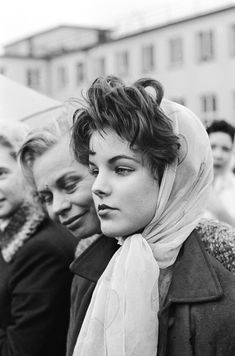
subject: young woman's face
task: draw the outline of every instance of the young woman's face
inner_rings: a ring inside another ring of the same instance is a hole
[[[20,168],[17,162],[10,154],[10,149],[4,146],[0,146],[0,219],[6,219],[10,217],[19,207],[23,203],[25,195],[25,188],[23,176]]]
[[[214,171],[215,175],[217,175],[223,173],[228,167],[232,156],[232,152],[233,144],[231,137],[226,133],[222,132],[214,132],[209,135],[209,138],[212,150]]]
[[[40,157],[35,160],[33,168],[33,173],[39,195],[49,215],[53,219],[57,219],[71,231],[73,235],[79,238],[85,238],[100,232],[100,224],[95,209],[91,192],[91,187],[94,180],[89,173],[87,167],[75,161],[70,151],[68,140],[64,140],[45,153]]]
[[[155,214],[159,190],[158,180],[154,178],[147,164],[144,164],[142,155],[131,150],[127,141],[122,140],[117,134],[112,131],[108,131],[101,136],[98,132],[93,133],[90,140],[90,147],[91,153],[89,157],[90,164],[89,165],[90,173],[96,178],[92,190],[96,208],[101,224],[101,231],[108,236],[114,237],[121,236],[127,236],[133,233],[141,230],[151,221]]]

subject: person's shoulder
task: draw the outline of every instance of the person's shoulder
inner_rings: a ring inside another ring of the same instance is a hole
[[[210,255],[209,259],[217,277],[225,294],[228,292],[230,293],[231,291],[231,295],[234,299],[234,303],[235,301],[235,275],[230,271],[219,261],[214,257]]]
[[[54,244],[59,245],[61,244],[67,246],[72,246],[74,249],[79,241],[64,227],[61,224],[54,222],[48,218],[47,217],[39,227],[35,234],[34,240],[41,240],[48,244]]]
[[[216,258],[225,268],[234,273],[235,273],[235,228],[227,224],[214,219],[209,219],[203,218],[196,227],[196,231],[205,248],[208,253]]]
[[[24,256],[54,256],[54,258],[68,259],[70,262],[73,260],[77,244],[77,240],[71,233],[61,226],[47,218],[41,223],[41,224],[31,237],[31,238],[27,240],[20,250],[16,257],[20,258],[24,258]]]
[[[223,264],[218,261],[217,259],[210,255],[209,258],[212,267],[215,273],[218,282],[222,290],[222,294],[221,298],[217,301],[215,301],[218,306],[216,310],[220,310],[220,314],[224,312],[224,315],[230,315],[229,317],[233,319],[233,320],[235,324],[235,307],[234,309],[235,303],[235,276],[232,272],[225,268]]]

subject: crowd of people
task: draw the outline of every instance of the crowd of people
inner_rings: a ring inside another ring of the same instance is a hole
[[[141,79],[129,86],[113,75],[95,80],[87,91],[83,102],[79,101],[73,112],[73,126],[62,125],[60,130],[42,129],[30,131],[24,124],[0,125],[0,356],[203,356],[235,356],[235,181],[231,165],[235,129],[227,121],[217,120],[205,129],[200,119],[187,108],[164,98],[162,85],[155,79]]]

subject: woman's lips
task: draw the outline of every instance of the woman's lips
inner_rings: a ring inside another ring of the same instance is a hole
[[[101,204],[99,205],[98,206],[98,215],[100,216],[104,216],[108,214],[114,210],[118,210],[117,209],[109,206],[105,204]]]
[[[86,211],[81,214],[77,214],[79,215],[74,216],[71,218],[62,222],[62,224],[66,226],[67,228],[72,230],[72,229],[76,228],[79,223],[81,218],[88,212]]]

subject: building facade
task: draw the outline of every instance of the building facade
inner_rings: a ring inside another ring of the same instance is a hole
[[[82,92],[97,76],[111,74],[121,77],[129,83],[141,77],[154,77],[163,83],[166,97],[188,106],[192,110],[205,122],[215,119],[225,119],[235,125],[235,5],[227,7],[189,17],[119,37],[114,37],[110,30],[69,26],[61,26],[39,33],[6,46],[4,55],[0,56],[0,73],[61,101],[66,100],[70,97],[80,97]]]

